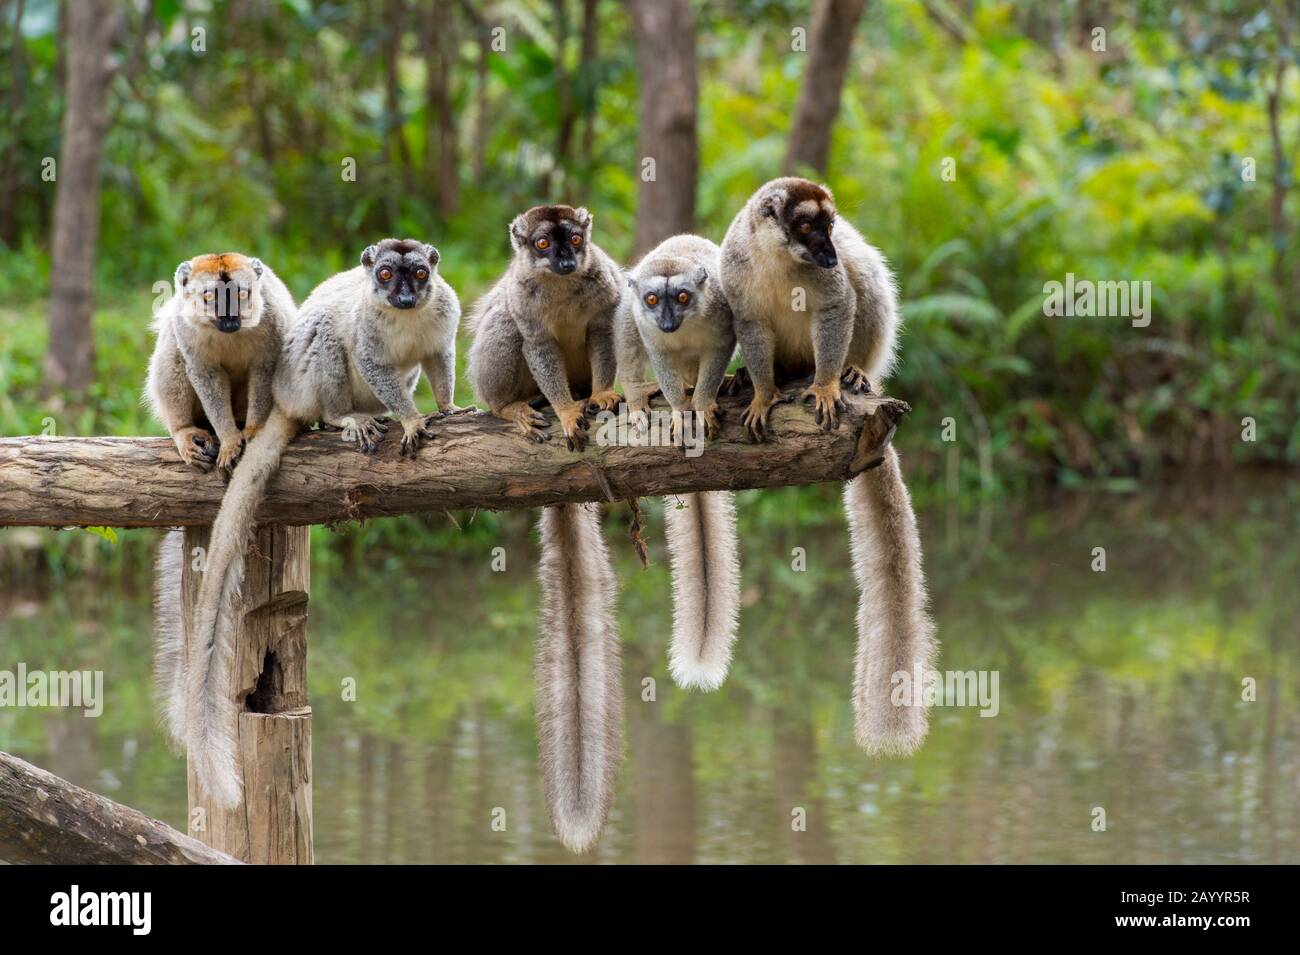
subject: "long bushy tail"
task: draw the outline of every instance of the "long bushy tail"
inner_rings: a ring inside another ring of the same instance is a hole
[[[876,755],[908,755],[924,740],[928,724],[923,679],[919,686],[916,676],[931,670],[937,650],[933,623],[928,614],[920,541],[909,495],[902,477],[897,454],[892,447],[886,451],[883,463],[851,480],[844,489],[844,507],[849,528],[854,570],[859,589],[858,634],[853,695],[857,744]],[[894,681],[895,673],[907,673],[906,680]]]
[[[665,527],[672,571],[674,598],[674,626],[669,658],[671,675],[678,686],[708,691],[718,688],[726,678],[737,630],[740,596],[734,504],[731,491],[713,491],[686,495],[665,501]]]
[[[535,662],[536,703],[542,777],[547,805],[557,835],[568,849],[582,853],[594,844],[604,825],[613,800],[615,782],[622,755],[622,701],[620,642],[613,609],[616,588],[596,506],[564,505],[544,508],[540,518],[541,558],[538,570],[542,596]]]
[[[155,566],[154,619],[155,648],[154,659],[155,694],[161,712],[163,724],[171,745],[179,752],[183,752],[186,742],[185,713],[185,637],[182,618],[183,530],[171,529],[163,536],[158,549]]]
[[[188,660],[186,717],[190,757],[202,786],[217,805],[229,807],[238,803],[243,785],[236,762],[237,704],[231,695],[231,670],[234,654],[234,635],[238,625],[237,605],[244,574],[244,553],[253,533],[255,515],[271,477],[276,473],[284,450],[296,434],[298,424],[276,408],[263,431],[249,443],[228,486],[212,530],[202,575]]]

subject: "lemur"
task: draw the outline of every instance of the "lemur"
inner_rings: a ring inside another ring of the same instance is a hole
[[[628,274],[629,291],[619,312],[616,334],[620,379],[633,413],[645,413],[653,386],[644,380],[647,362],[654,368],[659,387],[672,408],[674,434],[682,434],[684,418],[694,412],[707,439],[719,433],[717,395],[736,344],[731,310],[719,284],[719,246],[695,235],[680,235],[667,239],[649,253]],[[674,597],[674,623],[670,654],[670,673],[679,686],[714,690],[725,680],[736,634],[740,596],[734,505],[731,492],[715,491],[683,495],[665,501],[665,527],[672,568]]]
[[[174,274],[174,295],[158,310],[153,326],[156,338],[144,392],[153,414],[168,430],[182,461],[204,473],[215,467],[228,476],[247,442],[264,426],[272,410],[272,384],[284,337],[295,316],[295,304],[283,282],[262,261],[238,253],[204,254],[180,263]],[[182,531],[174,530],[165,535],[158,562],[155,671],[159,694],[164,704],[164,725],[174,745],[184,746],[183,694],[177,684],[183,677],[184,634],[180,631],[180,558]]]
[[[395,419],[402,426],[401,455],[415,457],[422,441],[435,437],[429,426],[433,418],[466,410],[452,404],[459,302],[451,286],[436,273],[440,255],[434,247],[414,240],[386,239],[363,250],[360,266],[326,279],[307,297],[287,338],[274,381],[275,407],[262,433],[251,442],[230,483],[213,526],[199,594],[188,662],[185,710],[190,754],[201,782],[216,803],[227,807],[238,802],[242,785],[234,753],[238,704],[231,682],[234,599],[243,580],[243,554],[254,528],[256,510],[287,446],[302,429],[317,422],[343,429],[343,439],[367,454],[377,451],[389,426],[381,414]],[[422,369],[429,377],[441,412],[427,416],[417,410],[412,397]]]
[[[882,385],[894,366],[899,319],[895,284],[884,257],[838,214],[830,190],[802,178],[779,178],[760,187],[733,220],[722,245],[721,286],[735,314],[736,332],[755,393],[744,419],[753,441],[765,440],[771,408],[782,399],[778,383],[812,374],[813,380],[801,397],[815,402],[816,422],[828,430],[836,428],[843,405],[841,385],[863,392]],[[844,501],[860,595],[854,689],[855,729],[858,744],[871,753],[906,754],[921,744],[927,729],[927,711],[916,693],[908,706],[891,703],[893,673],[929,667],[936,651],[932,622],[928,616],[919,537],[895,450],[890,446],[881,465],[856,476],[845,488]]]
[[[505,273],[473,307],[469,323],[474,339],[469,353],[468,376],[477,397],[494,414],[516,425],[524,438],[540,443],[551,438],[546,419],[532,404],[542,397],[553,406],[570,450],[581,450],[586,444],[586,410],[611,410],[620,400],[613,390],[616,368],[613,319],[624,289],[618,266],[591,240],[592,216],[586,209],[554,205],[533,208],[516,217],[508,227],[515,256]],[[594,844],[611,808],[622,747],[622,707],[618,632],[612,610],[616,587],[605,550],[598,509],[578,505],[545,507],[539,520],[541,608],[535,667],[540,759],[545,795],[555,831],[567,848],[581,853]]]

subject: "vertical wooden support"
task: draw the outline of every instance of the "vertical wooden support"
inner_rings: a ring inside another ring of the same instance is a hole
[[[239,628],[235,638],[236,658],[231,674],[230,696],[240,702],[238,746],[243,785],[243,802],[230,810],[213,806],[199,787],[193,768],[188,772],[189,833],[209,845],[245,862],[269,864],[312,864],[313,854],[310,710],[306,682],[306,626],[309,585],[309,527],[261,527],[247,554]],[[182,615],[188,626],[198,592],[201,573],[195,569],[195,548],[207,548],[210,527],[185,529]]]

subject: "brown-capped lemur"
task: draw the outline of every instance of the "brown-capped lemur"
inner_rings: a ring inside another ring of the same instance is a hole
[[[614,315],[623,293],[623,281],[617,265],[591,240],[592,217],[586,209],[554,205],[533,208],[516,217],[508,227],[515,256],[504,274],[474,306],[468,323],[474,338],[469,354],[468,376],[477,397],[494,414],[515,424],[525,438],[539,442],[550,439],[545,419],[532,403],[542,397],[553,406],[570,450],[581,450],[587,441],[585,411],[613,409],[619,400],[613,389],[615,376]],[[623,745],[619,637],[612,609],[616,588],[603,540],[599,509],[579,504],[544,508],[539,521],[541,605],[535,660],[535,687],[544,792],[555,831],[565,846],[578,853],[587,850],[599,835],[610,810]]]
[[[666,240],[650,252],[628,274],[629,291],[619,312],[616,337],[619,360],[619,378],[634,414],[648,411],[648,396],[655,387],[645,381],[647,363],[654,368],[659,387],[672,408],[672,434],[680,436],[692,410],[707,439],[718,436],[717,395],[736,344],[731,310],[719,284],[719,246],[696,235],[677,235]],[[674,621],[669,671],[678,686],[714,690],[725,680],[737,628],[740,594],[734,507],[731,492],[715,491],[681,495],[665,500],[665,526],[673,577]]]
[[[295,318],[295,302],[282,281],[259,260],[237,253],[204,254],[180,263],[174,274],[174,295],[160,308],[153,323],[156,339],[144,393],[155,417],[166,427],[182,460],[204,473],[216,467],[228,476],[247,442],[264,426],[272,410],[272,385],[285,334]],[[182,531],[172,529],[164,538],[157,565],[155,674],[164,709],[164,726],[175,745],[184,745],[183,672],[184,636],[180,629],[180,586]]]
[[[255,512],[287,446],[302,428],[318,422],[342,429],[344,440],[369,453],[377,451],[388,427],[382,415],[396,420],[403,430],[399,453],[414,458],[422,441],[434,436],[428,425],[434,417],[463,411],[452,404],[459,302],[451,286],[436,273],[440,255],[434,247],[414,240],[386,239],[363,250],[360,266],[327,279],[306,298],[288,335],[274,381],[275,407],[264,430],[250,442],[227,490],[213,527],[198,598],[186,677],[186,726],[190,755],[201,783],[218,805],[236,804],[243,784],[235,759],[236,722],[241,689],[231,686],[235,601],[243,576],[243,556],[254,527]],[[417,410],[412,396],[422,370],[429,376],[441,414],[425,415]]]
[[[829,189],[800,178],[779,178],[760,187],[733,220],[722,245],[722,286],[735,315],[737,337],[755,393],[744,420],[753,440],[764,440],[772,407],[781,399],[780,384],[811,374],[814,380],[801,397],[815,402],[817,422],[829,430],[836,427],[842,406],[841,385],[862,391],[881,386],[892,369],[900,320],[893,278],[882,255],[851,224],[839,218]],[[890,446],[881,465],[860,474],[845,486],[844,501],[860,595],[854,689],[855,726],[858,743],[872,753],[903,754],[914,750],[926,735],[927,713],[918,693],[905,706],[892,703],[892,674],[929,667],[937,650],[927,610],[919,535],[895,450]]]

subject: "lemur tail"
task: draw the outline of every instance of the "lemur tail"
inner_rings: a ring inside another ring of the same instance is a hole
[[[271,477],[277,472],[283,451],[297,434],[297,422],[275,409],[263,431],[250,441],[233,475],[212,529],[201,581],[188,660],[186,717],[190,757],[201,785],[217,805],[229,807],[239,802],[242,784],[235,757],[238,711],[231,684],[238,598],[244,575],[244,554],[254,528],[254,517]]]
[[[183,752],[185,747],[185,639],[182,616],[183,530],[171,529],[166,532],[159,545],[155,567],[154,620],[155,644],[154,664],[155,694],[162,712],[162,721],[170,743],[176,751]]]
[[[674,626],[669,658],[671,675],[678,686],[709,691],[720,687],[727,674],[738,624],[740,593],[734,506],[732,492],[718,491],[685,495],[665,502],[665,530],[671,560],[674,595]]]
[[[937,649],[933,623],[928,614],[920,541],[910,497],[902,478],[897,454],[892,447],[887,450],[882,464],[857,476],[844,487],[844,507],[849,528],[854,570],[860,597],[857,619],[858,636],[853,694],[857,744],[873,755],[908,755],[925,739],[928,722],[924,698],[924,673],[932,668]],[[894,673],[907,672],[911,693],[895,702]]]
[[[576,505],[545,507],[540,518],[541,558],[538,570],[542,596],[535,662],[536,703],[541,767],[545,796],[555,831],[565,846],[578,854],[591,848],[601,832],[613,800],[615,782],[622,755],[622,700],[620,644],[613,608],[616,589],[597,509]]]

